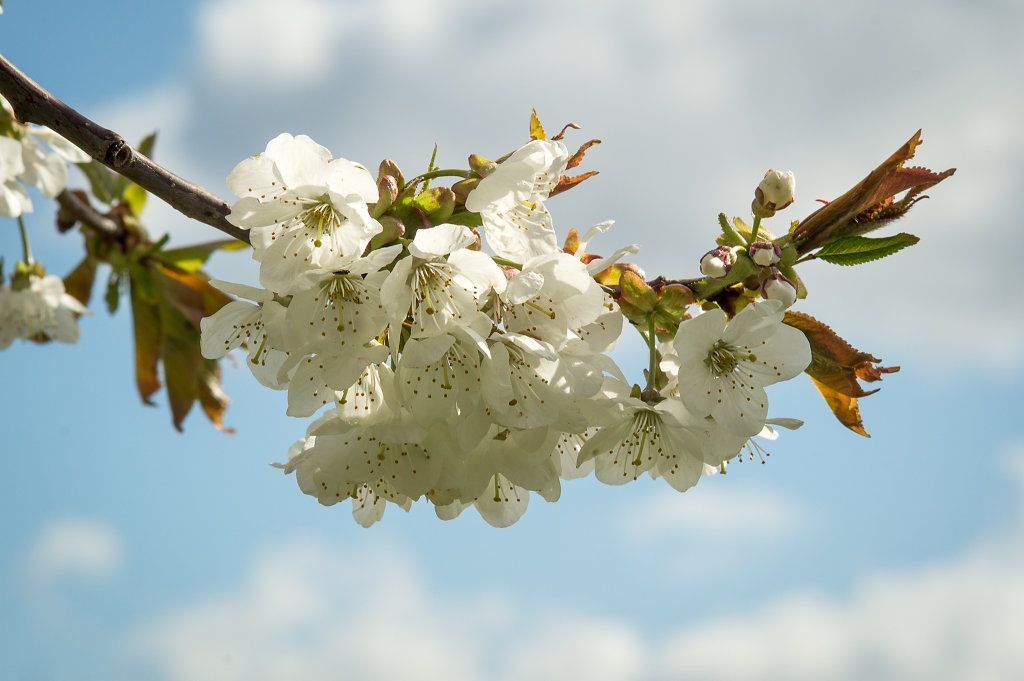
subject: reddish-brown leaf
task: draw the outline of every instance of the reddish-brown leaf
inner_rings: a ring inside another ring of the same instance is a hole
[[[793,233],[794,242],[802,254],[828,242],[861,213],[900,192],[909,190],[910,195],[902,207],[907,210],[919,193],[955,173],[955,168],[938,173],[919,167],[904,169],[903,164],[913,156],[917,146],[922,142],[920,129],[911,139],[853,188],[838,198],[826,204],[801,221]]]
[[[555,187],[550,192],[549,196],[554,196],[567,190],[577,185],[583,181],[597,174],[600,171],[591,171],[575,176],[561,176]]]
[[[812,317],[803,313],[786,311],[784,322],[802,331],[807,338],[810,345],[812,357],[811,362],[806,371],[811,377],[846,396],[854,398],[866,396],[878,391],[865,391],[858,382],[858,378],[871,381],[880,380],[882,373],[892,373],[899,370],[899,367],[876,367],[875,364],[882,361],[870,354],[855,349],[828,326]]]
[[[198,398],[202,408],[209,419],[217,429],[230,434],[235,432],[233,428],[228,428],[223,425],[223,417],[230,400],[221,387],[221,372],[219,363],[214,360],[204,358],[200,367],[198,378]]]
[[[802,313],[787,311],[784,319],[785,323],[802,331],[807,338],[811,349],[811,363],[805,371],[812,379],[828,405],[841,424],[862,435],[868,436],[860,416],[858,398],[872,394],[878,390],[865,391],[857,380],[872,381],[880,380],[882,374],[896,372],[900,368],[875,366],[880,360],[872,355],[855,349],[829,327],[810,316]]]
[[[577,167],[582,161],[586,152],[589,148],[602,142],[600,139],[592,139],[580,146],[578,150],[568,159],[566,169],[571,169]]]
[[[822,395],[826,403],[836,417],[844,426],[857,433],[866,437],[871,437],[864,428],[860,413],[857,398],[847,396],[840,393],[817,380],[812,375],[811,379]]]
[[[559,141],[563,139],[567,130],[570,128],[580,130],[580,126],[574,123],[568,123],[563,127],[559,133],[549,139],[556,141]]]
[[[148,405],[154,405],[150,398],[161,386],[157,366],[162,353],[162,326],[158,307],[146,301],[140,292],[138,283],[133,279],[130,286],[130,297],[132,308],[135,351],[135,370],[137,387],[142,401]]]

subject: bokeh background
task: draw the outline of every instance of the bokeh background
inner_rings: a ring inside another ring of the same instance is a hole
[[[959,170],[896,226],[923,239],[900,255],[853,269],[814,263],[801,270],[812,294],[796,307],[829,323],[856,346],[903,368],[861,403],[870,440],[836,424],[806,376],[772,390],[772,415],[802,418],[808,425],[771,443],[767,465],[747,461],[679,496],[660,480],[607,489],[591,478],[568,483],[556,505],[534,498],[524,519],[508,530],[491,529],[472,511],[444,524],[423,504],[406,514],[393,508],[369,531],[354,524],[346,506],[323,508],[274,467],[307,424],[285,416],[285,396],[259,387],[243,366],[224,368],[234,436],[218,433],[195,413],[176,434],[166,408],[143,408],[134,393],[129,305],[108,317],[98,290],[77,346],[16,344],[0,354],[0,678],[21,680],[562,679],[984,680],[1024,679],[1024,440],[1018,427],[1024,351],[1020,222],[1024,181],[1024,52],[1014,47],[1024,25],[1024,6],[1015,0],[811,2],[656,1],[192,0],[176,2],[7,0],[0,21],[0,52],[59,98],[132,141],[158,129],[156,160],[229,200],[224,179],[233,166],[282,131],[308,134],[338,155],[372,166],[389,156],[411,175],[424,169],[435,141],[441,167],[462,166],[470,152],[495,158],[525,142],[534,106],[550,131],[577,122],[568,144],[602,137],[583,166],[602,173],[550,203],[559,233],[612,218],[618,222],[595,248],[642,243],[637,261],[651,275],[691,276],[716,234],[716,214],[747,215],[754,186],[769,166],[796,172],[798,203],[765,225],[776,230],[851,187],[920,128],[925,131],[915,164]],[[37,211],[28,218],[36,254],[53,273],[65,274],[81,255],[79,236],[55,234],[52,206],[35,194]],[[217,236],[153,200],[144,217],[152,233],[170,232],[177,245]],[[254,281],[256,266],[245,254],[216,255],[208,270],[223,279]],[[0,251],[10,263],[19,255],[14,221],[0,227]],[[629,340],[615,357],[634,376],[646,360]]]

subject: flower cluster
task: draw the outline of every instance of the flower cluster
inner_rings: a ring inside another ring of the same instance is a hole
[[[402,186],[383,172],[377,182],[364,167],[337,157],[307,137],[284,134],[269,142],[266,152],[242,161],[228,176],[228,185],[239,198],[227,219],[249,231],[262,289],[217,281],[214,285],[241,298],[202,321],[202,352],[210,359],[244,346],[250,370],[263,385],[287,391],[289,416],[319,416],[289,451],[284,471],[295,474],[300,488],[327,506],[351,498],[355,519],[366,527],[381,517],[388,502],[405,509],[422,497],[432,503],[439,517],[450,520],[471,505],[493,526],[507,526],[523,515],[532,491],[551,501],[559,498],[561,481],[594,472],[601,482],[620,485],[646,473],[684,491],[737,454],[766,427],[768,403],[763,386],[797,376],[811,358],[805,335],[783,323],[783,304],[752,299],[730,320],[719,308],[691,317],[682,306],[671,323],[656,323],[655,307],[630,306],[651,323],[640,330],[652,352],[647,388],[631,385],[609,354],[624,328],[620,287],[604,283],[619,257],[638,249],[628,245],[606,259],[585,253],[591,238],[609,228],[606,222],[561,248],[545,204],[571,158],[561,141],[535,139],[500,162],[481,164],[449,193],[445,221],[429,221],[424,197],[404,223],[398,219]]]

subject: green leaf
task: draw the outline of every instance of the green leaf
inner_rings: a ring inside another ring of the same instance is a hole
[[[845,266],[851,266],[876,260],[893,254],[907,247],[918,243],[919,238],[906,232],[888,237],[876,238],[857,236],[845,237],[826,245],[817,252],[817,257],[830,263]]]
[[[96,273],[98,261],[92,255],[86,255],[76,268],[64,278],[65,291],[84,305],[88,305],[91,295]]]
[[[234,251],[250,247],[246,243],[233,239],[225,239],[209,242],[189,245],[177,248],[159,251],[153,255],[159,259],[175,266],[187,272],[194,272],[200,268],[216,250]]]
[[[151,396],[160,388],[161,384],[157,371],[158,362],[162,353],[162,326],[158,306],[145,300],[135,280],[133,280],[130,289],[130,296],[133,320],[135,353],[135,371],[137,387],[141,398],[144,403],[152,406]]]
[[[152,159],[153,150],[157,133],[154,132],[142,139],[136,148],[138,152]]]
[[[120,297],[121,271],[113,270],[110,275],[108,281],[105,294],[105,301],[109,313],[114,314],[118,308]]]
[[[120,196],[120,192],[116,191],[118,175],[95,160],[85,163],[76,164],[82,170],[90,184],[90,188],[95,198],[104,203],[108,204],[112,203],[115,197]]]
[[[200,351],[200,333],[192,321],[177,308],[170,305],[161,305],[159,309],[162,332],[162,347],[164,374],[174,427],[181,433],[184,419],[199,395],[199,376],[203,360]]]
[[[127,204],[133,216],[140,216],[145,205],[147,197],[147,192],[143,188],[136,184],[132,183],[122,192],[122,200]]]

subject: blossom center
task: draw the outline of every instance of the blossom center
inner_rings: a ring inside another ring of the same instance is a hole
[[[741,361],[756,361],[756,355],[750,352],[748,348],[732,345],[720,339],[713,345],[704,362],[716,376],[726,376],[737,370]]]
[[[334,228],[339,226],[343,220],[326,196],[318,198],[315,203],[301,212],[297,219],[317,234],[313,244],[317,247],[322,246],[321,237],[325,234],[331,234]]]

